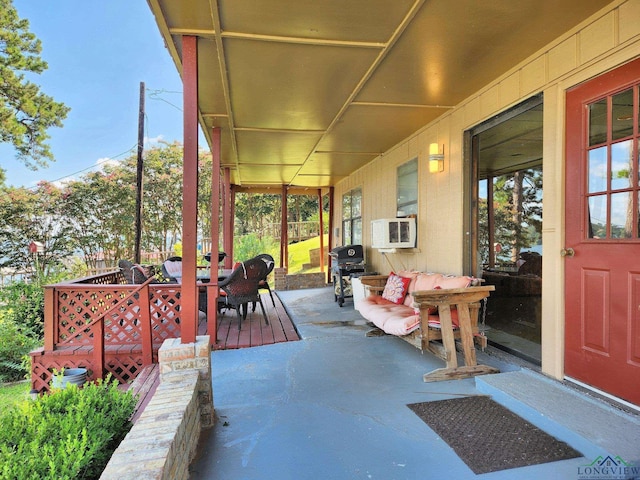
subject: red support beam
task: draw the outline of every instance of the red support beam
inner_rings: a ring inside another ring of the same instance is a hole
[[[56,311],[57,313],[57,295],[54,287],[50,286],[44,286],[44,351],[52,351],[57,340],[58,336],[58,325]]]
[[[219,249],[220,224],[219,220],[220,212],[220,196],[221,132],[220,128],[212,128],[212,174],[211,197],[211,230],[210,234],[211,238],[211,274],[210,282],[207,287],[207,332],[210,338],[210,344],[214,346],[217,342],[217,302],[219,294],[217,275],[217,265]]]
[[[139,295],[140,321],[141,329],[142,351],[142,355],[143,365],[145,366],[153,364],[153,344],[150,307],[150,294],[149,285],[147,284],[141,288]]]
[[[334,229],[334,187],[329,187],[329,223],[328,221],[329,226],[328,239],[329,249],[333,249],[334,243],[333,235]],[[327,284],[332,282],[331,274],[331,270],[329,267],[327,270]],[[330,266],[330,264],[327,257],[327,261]]]
[[[197,259],[197,208],[198,186],[198,100],[197,37],[185,35],[182,40],[183,120],[184,147],[182,224],[182,308],[181,315],[183,323],[181,329],[181,343],[195,343],[197,330],[198,316],[198,287],[196,283]]]
[[[105,367],[106,362],[105,359],[105,332],[104,319],[102,319],[95,323],[91,328],[91,333],[93,336],[93,350],[92,354],[93,358],[93,373],[92,377],[96,379],[104,377]]]
[[[227,256],[224,261],[224,267],[229,270],[233,264],[233,209],[232,211],[233,202],[230,175],[230,168],[224,168],[223,209],[223,248]]]
[[[286,185],[283,185],[281,195],[281,246],[281,251],[280,268],[285,267],[288,271],[288,221],[287,198],[287,189]]]
[[[325,271],[324,244],[323,219],[323,199],[322,190],[318,188],[319,218],[320,245],[320,271],[323,272]]]

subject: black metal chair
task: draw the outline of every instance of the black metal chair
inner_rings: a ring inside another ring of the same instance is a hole
[[[219,283],[220,293],[218,300],[218,310],[221,311],[225,308],[232,308],[236,310],[239,320],[239,328],[241,328],[242,319],[246,319],[249,303],[255,302],[260,304],[265,321],[267,325],[269,324],[267,315],[259,293],[259,287],[260,281],[266,277],[266,272],[268,268],[266,262],[260,258],[255,257],[251,259],[241,263],[228,277]]]
[[[270,296],[275,309],[275,301],[271,290],[268,281],[268,276],[273,270],[275,266],[275,262],[273,257],[268,254],[261,254],[254,257],[262,259],[266,263],[267,267],[267,271],[264,277],[259,284],[259,289],[264,289],[268,290]],[[255,311],[256,305],[254,302],[253,307],[253,311]]]

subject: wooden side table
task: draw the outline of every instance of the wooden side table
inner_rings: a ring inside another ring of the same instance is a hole
[[[423,380],[427,382],[465,378],[483,374],[498,373],[497,369],[484,365],[477,365],[474,343],[474,330],[470,315],[470,305],[476,303],[489,296],[491,291],[496,290],[493,285],[463,288],[430,290],[412,292],[413,296],[421,311],[421,329],[423,333],[423,337],[428,339],[423,345],[423,349],[427,349],[446,362],[446,368],[437,369],[424,375]],[[430,342],[425,334],[429,328],[428,322],[429,318],[428,312],[429,306],[437,306],[440,319],[440,327],[442,339],[442,347],[438,348]],[[455,344],[455,336],[451,316],[451,306],[456,306],[459,325],[459,335],[463,349],[465,366],[458,366]]]

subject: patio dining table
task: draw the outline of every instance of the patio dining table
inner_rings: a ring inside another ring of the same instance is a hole
[[[196,279],[198,283],[209,283],[211,279],[211,272],[208,270],[201,272],[197,273]],[[233,270],[231,269],[218,269],[218,282],[222,281],[230,275]]]

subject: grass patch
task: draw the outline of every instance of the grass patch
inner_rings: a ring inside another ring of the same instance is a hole
[[[30,381],[24,381],[22,382],[9,383],[0,385],[0,411],[1,411],[11,406],[21,402],[29,397],[30,387]]]
[[[304,269],[304,265],[310,263],[310,250],[316,249],[320,249],[320,236],[292,244],[288,245],[289,267],[288,273],[292,274],[297,273],[313,273],[321,271],[319,266],[307,269]],[[324,242],[325,248],[328,244],[328,235],[324,234]]]

